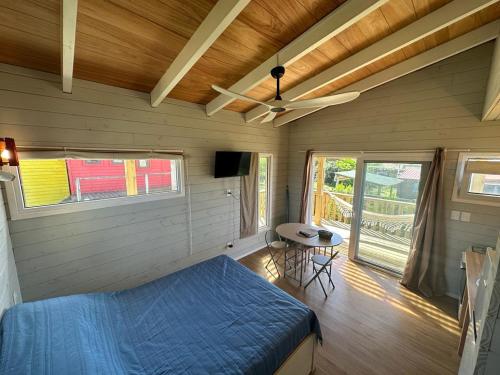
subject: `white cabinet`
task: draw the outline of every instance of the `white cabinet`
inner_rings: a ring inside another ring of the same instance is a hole
[[[500,375],[500,322],[499,318],[500,298],[500,274],[499,270],[500,250],[500,235],[497,244],[497,250],[488,250],[486,256],[478,283],[477,295],[474,310],[474,318],[469,324],[464,350],[462,357],[459,371],[459,375]]]

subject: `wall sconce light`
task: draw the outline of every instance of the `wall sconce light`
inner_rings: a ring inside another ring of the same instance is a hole
[[[17,151],[14,139],[10,138],[0,138],[0,168],[4,165],[15,166],[19,166]],[[0,181],[6,182],[7,181],[12,181],[15,179],[15,175],[11,173],[2,171],[0,170]]]
[[[0,138],[0,166],[6,165],[13,166],[19,166],[19,163],[17,151],[14,139],[12,138]]]

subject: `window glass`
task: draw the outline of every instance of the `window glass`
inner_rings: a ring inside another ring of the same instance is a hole
[[[500,154],[494,153],[460,153],[458,162],[452,199],[454,201],[487,205],[500,206]]]
[[[258,211],[259,217],[259,228],[269,227],[270,213],[269,214],[270,207],[270,187],[269,178],[270,164],[271,158],[268,156],[259,156],[259,173],[258,196],[258,201],[259,207]]]
[[[28,160],[20,160],[19,173],[24,208],[29,208],[59,205],[124,197],[143,196],[161,193],[180,192],[178,184],[179,160],[158,159],[144,160],[91,160],[69,159],[53,160],[32,159]]]
[[[487,195],[500,196],[500,175],[488,174],[476,173],[472,173],[470,178],[470,182],[468,192],[476,194],[482,194]]]

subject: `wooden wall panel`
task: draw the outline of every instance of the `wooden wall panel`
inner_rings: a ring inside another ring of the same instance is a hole
[[[130,0],[80,0],[76,34],[74,77],[149,93],[165,71],[215,4],[215,0],[184,1],[180,0],[154,0],[141,2]],[[193,103],[205,104],[218,95],[211,87],[212,83],[227,88],[282,48],[343,3],[346,0],[253,0],[239,15],[172,91],[168,97]],[[4,48],[0,49],[0,62],[27,67],[54,73],[59,73],[59,48],[60,0],[28,0],[24,1],[0,0],[0,43]],[[446,4],[451,0],[390,0],[379,8],[288,67],[282,86],[285,91],[377,41]],[[355,78],[379,71],[464,33],[500,16],[499,3],[382,59],[341,80],[312,93],[308,97],[319,96],[353,82]],[[275,81],[270,77],[247,94],[262,100],[273,98],[275,90]],[[255,106],[236,100],[226,108],[238,112],[245,112]]]
[[[335,37],[324,43],[313,52],[320,52],[329,58],[324,61],[315,63],[313,69],[303,69],[308,57],[307,55],[287,68],[287,72],[282,82],[282,90],[285,91],[304,81],[343,59],[354,54],[369,45],[402,28],[417,19],[427,14],[423,11],[419,12],[421,16],[417,17],[416,11],[410,0],[392,0],[370,14]],[[275,81],[270,77],[269,79],[248,93],[248,95],[267,100],[272,97],[275,89]],[[230,105],[226,109],[245,112],[255,107],[255,105],[237,101]],[[397,62],[397,56],[393,56],[393,63]],[[401,54],[399,50],[395,55]],[[321,95],[314,93],[316,97]]]
[[[140,284],[200,260],[226,252],[225,244],[239,234],[239,203],[223,194],[225,189],[239,190],[239,178],[213,179],[213,156],[215,150],[246,150],[272,153],[274,157],[273,172],[273,223],[282,222],[285,209],[285,197],[288,130],[244,123],[241,115],[224,111],[208,119],[201,106],[173,101],[151,109],[148,94],[101,85],[86,81],[75,80],[73,94],[65,96],[57,86],[58,76],[0,64],[0,127],[21,145],[43,145],[118,148],[137,148],[182,149],[186,152],[192,197],[193,254],[189,255],[189,238],[186,197],[161,201],[9,222],[23,296],[27,300],[58,295],[99,290],[114,290]],[[235,256],[263,246],[263,233],[247,239],[238,240],[231,254]]]
[[[0,319],[6,309],[10,307],[15,303],[21,302],[21,298],[19,284],[17,276],[17,272],[13,254],[6,213],[6,210],[0,188],[0,284],[2,287],[0,290]]]
[[[286,74],[281,83],[283,92],[293,87],[349,56],[395,32],[449,2],[449,0],[430,0],[426,2],[404,0],[392,0],[387,3],[321,46],[313,52],[320,51],[331,59],[322,62],[318,60],[311,66],[307,63],[308,55],[288,67]],[[360,79],[396,64],[404,60],[452,39],[500,17],[500,4],[497,3],[425,38],[368,65],[354,74],[331,83],[303,97],[305,99],[327,95]],[[246,94],[262,100],[268,100],[274,96],[275,82],[271,77],[269,79]],[[241,112],[245,112],[255,107],[255,105],[239,101],[235,101],[225,109]]]
[[[104,1],[100,0],[80,0],[78,6],[75,59],[75,77],[126,88],[150,91],[172,61],[211,9],[216,0],[200,0],[185,2],[178,0],[146,2],[136,2],[125,0]],[[59,0],[38,0],[22,1],[0,0],[0,25],[11,31],[0,35],[0,44],[13,47],[0,50],[0,62],[23,66],[54,73],[59,73],[59,48],[60,4]],[[30,56],[30,49],[35,51]]]
[[[0,62],[22,66],[50,72],[58,73],[60,68],[59,51],[59,6],[58,2],[51,1],[35,3],[30,1],[12,1],[1,0],[0,5],[0,57]]]
[[[493,121],[487,124],[480,121],[493,45],[491,42],[445,60],[365,93],[358,100],[341,106],[324,109],[290,124],[289,153],[289,183],[291,195],[291,216],[293,221],[297,218],[305,150],[310,149],[321,151],[394,150],[431,149],[437,147],[483,149],[497,150],[500,139],[500,121]],[[477,244],[494,245],[500,225],[500,208],[451,202],[458,152],[449,152],[447,160],[445,190],[446,217],[450,218],[450,209],[471,212],[471,223],[446,220],[447,257],[446,262],[446,276],[448,283],[448,293],[458,296],[460,272],[458,266],[461,253],[468,245]]]
[[[398,63],[464,34],[492,21],[500,18],[500,2],[488,7],[481,11],[467,17],[460,21],[453,24],[406,47],[368,65],[364,73],[361,71],[358,77],[365,77],[392,66]],[[319,89],[303,97],[303,99],[327,95],[348,85],[360,79],[344,79],[336,81]]]
[[[271,56],[305,31],[320,19],[340,5],[344,1],[333,1],[317,0],[313,5],[310,1],[302,0],[254,0],[243,10],[237,18],[226,30],[170,94],[169,97],[189,101],[191,97],[196,96],[196,102],[206,104],[218,95],[211,88],[212,83],[223,87],[228,87]],[[307,59],[320,62],[324,57],[321,52],[313,52]],[[210,79],[204,79],[210,73]],[[198,88],[193,93],[193,87]],[[227,109],[234,109],[230,105]]]
[[[214,5],[216,0],[183,1],[179,0],[138,2],[129,0],[80,0],[77,27],[74,77],[126,88],[149,92]],[[209,86],[213,83],[225,85],[235,81],[304,31],[343,2],[327,0],[286,0],[254,0],[242,13],[171,94],[171,97],[203,104],[216,95]],[[0,0],[0,26],[9,30],[0,35],[0,44],[13,47],[0,52],[0,62],[29,67],[53,73],[59,73],[59,0],[38,0],[17,2],[10,0]],[[315,65],[315,55],[322,57],[320,52],[316,52],[309,57]]]

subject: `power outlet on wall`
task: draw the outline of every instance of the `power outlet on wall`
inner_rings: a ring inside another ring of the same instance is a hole
[[[234,243],[230,241],[226,243],[226,248],[228,249],[232,249],[234,247]]]
[[[232,191],[230,189],[226,189],[225,191],[225,195],[228,197],[232,196]]]
[[[469,212],[461,212],[461,215],[460,220],[463,222],[470,222],[471,217],[471,213]]]
[[[456,220],[456,221],[460,220],[460,216],[461,212],[460,211],[452,210],[451,213],[451,220]]]

